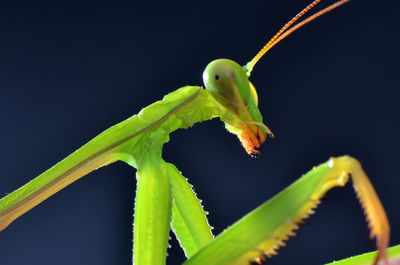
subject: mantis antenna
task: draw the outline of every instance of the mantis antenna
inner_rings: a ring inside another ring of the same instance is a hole
[[[253,70],[254,66],[264,54],[279,42],[288,36],[296,30],[308,23],[322,15],[350,1],[351,0],[341,0],[323,9],[297,24],[290,28],[295,22],[307,12],[320,2],[322,0],[315,0],[305,8],[294,17],[279,30],[265,45],[257,54],[253,59],[244,66],[247,76],[250,76],[251,71]]]

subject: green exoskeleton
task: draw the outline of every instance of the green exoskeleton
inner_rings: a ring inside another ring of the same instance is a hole
[[[222,105],[236,115],[239,119],[238,124],[232,121],[232,125],[227,124],[228,130],[238,135],[247,152],[251,155],[258,155],[259,151],[255,150],[254,147],[259,147],[266,139],[266,133],[273,137],[272,132],[262,122],[262,117],[258,107],[258,98],[256,90],[249,80],[246,72],[240,65],[233,61],[228,59],[219,59],[209,63],[203,74],[203,78],[205,86],[211,95]],[[236,131],[240,128],[240,131]]]
[[[169,134],[177,129],[189,127],[195,123],[219,117],[230,132],[237,135],[248,154],[255,156],[260,154],[257,148],[266,140],[267,136],[273,137],[273,133],[263,122],[262,116],[258,108],[258,96],[255,88],[249,80],[250,74],[258,60],[271,48],[294,31],[317,17],[349,1],[342,0],[322,10],[293,26],[300,17],[321,1],[315,0],[282,28],[261,50],[251,61],[242,67],[232,60],[220,59],[211,62],[206,68],[203,75],[205,89],[197,86],[187,86],[179,89],[145,108],[138,114],[109,128],[63,160],[28,183],[0,200],[0,230],[4,229],[14,220],[63,188],[92,171],[119,160],[123,161],[137,169],[137,188],[135,204],[134,233],[134,265],[154,265],[165,264],[170,228],[175,233],[188,259],[184,264],[236,264],[261,263],[267,258],[276,254],[276,250],[292,235],[304,218],[311,214],[326,192],[334,186],[343,186],[351,176],[357,193],[367,216],[371,231],[371,236],[377,239],[378,252],[374,264],[381,260],[388,265],[386,250],[388,246],[390,229],[386,215],[373,187],[357,160],[348,156],[333,158],[313,169],[286,189],[247,215],[215,238],[212,233],[202,206],[187,181],[173,164],[165,162],[162,158],[162,147],[169,139]]]

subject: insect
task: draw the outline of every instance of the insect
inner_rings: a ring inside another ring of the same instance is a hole
[[[1,200],[1,223],[3,228],[21,214],[60,189],[92,170],[118,160],[122,160],[137,168],[139,181],[136,204],[135,223],[135,264],[161,264],[165,258],[165,253],[154,253],[166,248],[171,212],[175,213],[172,222],[175,230],[179,237],[188,257],[194,257],[187,262],[191,264],[205,255],[211,257],[205,252],[196,253],[204,245],[213,239],[208,225],[198,203],[174,166],[166,163],[161,159],[162,144],[168,140],[168,134],[177,128],[190,126],[196,122],[219,116],[227,125],[227,129],[238,136],[246,150],[252,156],[260,155],[257,147],[266,140],[267,135],[272,136],[272,132],[263,123],[261,115],[258,110],[258,101],[255,89],[247,80],[253,67],[265,52],[294,30],[296,26],[290,29],[283,28],[244,69],[232,61],[226,60],[216,60],[207,66],[204,76],[206,90],[196,87],[185,87],[165,97],[163,101],[155,103],[143,110],[140,114],[109,129],[67,158],[22,188]],[[333,159],[312,171],[310,176],[319,172],[318,179],[324,180],[324,171],[330,169],[325,178],[328,184],[331,177],[340,185],[348,176],[339,174],[352,172],[355,182],[362,180],[359,184],[360,194],[375,228],[373,234],[379,238],[380,258],[385,258],[384,250],[388,243],[389,229],[382,209],[376,197],[369,192],[362,192],[362,188],[372,189],[364,175],[355,174],[359,168],[357,162],[348,157]],[[306,214],[317,202],[324,190],[316,184],[311,195],[304,197],[303,209],[294,209],[290,218],[282,215],[282,220],[291,220],[293,223],[283,225],[284,231],[270,233],[265,243],[265,238],[253,244],[264,245],[260,247],[248,246],[239,257],[230,255],[238,261],[212,259],[219,264],[254,260],[258,262],[262,257],[274,254],[273,246],[270,250],[264,244],[277,245],[289,234],[301,217]],[[189,233],[199,233],[193,236],[201,243],[185,242],[187,231],[180,227],[192,223],[197,227],[190,229]],[[232,241],[229,230],[220,237],[227,242]],[[188,222],[183,215],[195,216],[200,222]],[[146,230],[157,231],[158,236],[148,237]],[[306,10],[310,9],[320,1],[314,1]],[[189,208],[179,208],[188,205],[185,201],[191,201]],[[208,251],[216,253],[211,244]],[[175,201],[171,208],[171,194]],[[197,264],[211,264],[199,260]],[[341,1],[331,9],[345,2]],[[153,211],[156,216],[149,216]],[[148,248],[148,244],[155,247]],[[225,259],[229,257],[219,257]]]

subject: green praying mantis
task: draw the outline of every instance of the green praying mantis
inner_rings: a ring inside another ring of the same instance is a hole
[[[165,264],[166,251],[170,226],[176,235],[188,258],[187,264],[246,264],[250,262],[261,263],[263,259],[275,254],[277,247],[283,246],[285,241],[317,204],[328,189],[346,184],[350,173],[370,223],[372,236],[376,237],[379,251],[375,263],[380,259],[388,263],[385,250],[389,241],[389,227],[385,213],[373,188],[357,161],[347,156],[331,159],[327,162],[316,167],[287,189],[245,217],[214,239],[202,207],[185,179],[174,165],[165,162],[161,157],[163,144],[169,140],[169,134],[180,128],[187,128],[195,123],[218,117],[225,123],[227,129],[238,136],[247,153],[253,156],[260,155],[257,149],[272,133],[264,124],[258,108],[258,100],[255,88],[248,80],[253,67],[264,54],[281,40],[300,27],[315,18],[346,2],[341,1],[319,12],[300,23],[290,28],[303,14],[316,5],[320,1],[314,1],[275,35],[264,47],[256,57],[243,67],[230,60],[222,59],[211,62],[206,68],[203,76],[206,89],[193,86],[181,88],[144,109],[138,114],[108,129],[62,161],[27,184],[0,200],[0,228],[3,229],[19,216],[64,187],[95,169],[109,164],[118,160],[122,160],[137,169],[137,188],[135,208],[134,247],[134,264]]]

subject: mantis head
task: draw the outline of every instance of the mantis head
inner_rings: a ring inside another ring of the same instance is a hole
[[[233,113],[238,118],[238,122],[235,122],[236,126],[227,125],[228,130],[238,136],[247,152],[251,155],[255,156],[259,155],[259,151],[254,148],[259,147],[266,139],[266,133],[273,137],[272,132],[263,124],[261,114],[258,108],[258,98],[256,90],[249,80],[246,71],[237,63],[228,59],[217,59],[208,64],[203,74],[203,80],[206,88],[215,99],[228,110]]]
[[[203,74],[203,79],[205,87],[216,100],[229,111],[235,115],[235,121],[226,123],[227,129],[238,136],[247,153],[253,156],[258,156],[260,153],[256,148],[266,140],[267,134],[271,137],[275,137],[262,120],[262,116],[258,108],[258,96],[255,88],[249,80],[250,74],[254,66],[263,55],[275,45],[296,30],[306,24],[318,17],[342,5],[351,0],[341,0],[327,7],[298,23],[293,25],[298,19],[322,0],[315,0],[294,17],[279,30],[256,55],[252,60],[242,67],[237,63],[228,59],[217,59],[208,64]]]

